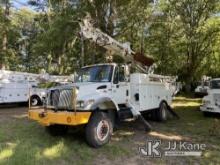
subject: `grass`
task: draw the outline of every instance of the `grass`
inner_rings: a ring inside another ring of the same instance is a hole
[[[189,141],[193,143],[201,143],[206,144],[206,149],[203,153],[202,157],[184,157],[185,161],[194,164],[220,164],[220,159],[218,155],[220,155],[220,143],[219,139],[220,135],[220,125],[219,116],[214,115],[211,117],[204,117],[202,113],[198,110],[201,103],[201,99],[197,99],[181,97],[177,97],[173,102],[173,106],[175,110],[181,118],[178,122],[174,120],[168,121],[165,125],[161,125],[160,130],[160,134],[169,135],[168,137],[177,135],[176,136],[180,138],[177,140]]]
[[[134,122],[123,123],[120,129],[115,132],[111,142],[105,146],[99,149],[89,148],[85,142],[84,134],[81,132],[72,132],[62,137],[53,137],[48,134],[42,126],[35,122],[28,120],[22,113],[21,117],[15,116],[12,115],[4,118],[0,118],[0,164],[8,165],[21,164],[27,165],[42,164],[119,164],[133,162],[140,164],[146,163],[155,164],[181,164],[202,164],[220,164],[220,143],[219,139],[220,135],[220,121],[214,117],[205,118],[198,109],[202,99],[197,99],[182,97],[178,97],[174,100],[173,107],[180,117],[180,120],[173,119],[168,121],[165,123],[151,122],[155,130],[147,134],[143,130],[141,124]],[[145,144],[146,139],[161,139],[162,141],[177,140],[184,140],[196,143],[204,143],[207,145],[206,149],[203,153],[202,157],[163,157],[159,159],[153,158],[143,158],[138,153],[138,147]]]
[[[83,132],[70,133],[65,136],[61,137],[54,137],[49,135],[42,126],[35,122],[30,121],[26,118],[14,119],[8,120],[0,122],[0,164],[7,164],[11,165],[18,164],[25,164],[29,165],[36,164],[83,164],[91,162],[95,157],[101,154],[105,153],[107,158],[111,160],[116,156],[122,156],[129,153],[125,148],[121,148],[119,142],[109,144],[98,150],[89,147],[85,142],[84,136]]]

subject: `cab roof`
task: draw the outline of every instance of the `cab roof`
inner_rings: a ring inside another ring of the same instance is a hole
[[[81,68],[83,68],[95,66],[99,66],[106,65],[116,66],[118,64],[114,63],[99,63],[101,64],[96,64],[88,65]]]
[[[210,80],[213,81],[213,80],[216,81],[214,80],[220,81],[220,78],[215,78]]]

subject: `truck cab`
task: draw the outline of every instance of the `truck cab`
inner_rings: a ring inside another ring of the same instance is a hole
[[[128,74],[126,77],[125,72],[125,66],[121,66],[113,63],[111,64],[101,64],[84,67],[81,69],[77,77],[76,78],[75,84],[79,89],[78,96],[78,100],[87,100],[90,96],[94,100],[94,96],[97,100],[94,101],[101,102],[100,101],[102,100],[99,100],[104,98],[108,100],[112,100],[116,107],[115,107],[117,110],[117,105],[126,103],[126,100],[128,96]],[[92,107],[87,107],[90,108]],[[110,107],[105,107],[108,108]]]
[[[209,88],[210,84],[209,86],[209,81],[201,81],[197,87],[196,87],[194,92],[196,97],[203,97],[207,95],[208,93]]]
[[[114,109],[118,110],[118,104],[125,104],[127,99],[129,95],[128,91],[129,89],[128,78],[125,74],[125,67],[112,63],[111,64],[107,63],[108,64],[101,64],[88,66],[81,68],[79,72],[74,76],[76,77],[74,83],[70,85],[65,85],[58,87],[50,89],[48,94],[47,105],[45,106],[53,107],[58,110],[60,109],[67,108],[71,109],[72,104],[70,99],[68,102],[64,99],[68,96],[64,95],[72,95],[72,90],[74,87],[77,91],[76,103],[75,108],[78,110],[85,111],[94,110],[98,108],[101,109]],[[55,96],[59,93],[59,97],[55,97]]]
[[[205,116],[209,115],[211,113],[220,113],[220,78],[215,78],[210,81],[210,85],[209,87],[210,89],[208,91],[208,95],[204,97],[202,101],[202,106],[201,104],[200,109],[204,114]]]

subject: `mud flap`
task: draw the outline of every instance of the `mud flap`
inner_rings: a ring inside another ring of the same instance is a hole
[[[139,121],[143,123],[146,131],[151,131],[152,130],[152,126],[147,122],[141,114],[140,111],[138,111],[134,108],[130,102],[128,103],[131,108],[131,112],[132,112],[134,118]]]
[[[167,106],[167,110],[175,117],[178,119],[180,119],[180,118],[176,112],[169,106]]]
[[[145,130],[146,131],[148,132],[152,130],[152,125],[151,127],[150,123],[147,122],[142,115],[138,115],[137,120],[144,124]]]

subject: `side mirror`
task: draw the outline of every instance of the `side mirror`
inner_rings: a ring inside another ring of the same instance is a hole
[[[119,82],[118,77],[116,78],[114,78],[113,82],[114,84],[118,84]]]
[[[157,66],[154,62],[154,64],[150,66],[148,70],[148,74],[153,74],[155,69],[157,68]]]
[[[130,70],[128,65],[125,65],[124,69],[125,77],[129,77],[130,75]]]
[[[118,84],[119,82],[119,73],[118,66],[115,70],[113,81],[114,84]]]

